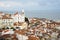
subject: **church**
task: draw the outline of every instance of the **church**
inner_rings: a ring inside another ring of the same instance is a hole
[[[15,28],[26,29],[27,29],[28,24],[25,20],[25,13],[23,8],[21,12],[22,13],[17,12],[12,16],[13,20],[13,24],[14,22],[13,27]]]
[[[7,14],[9,13],[2,15],[2,16],[0,20],[1,20],[1,23],[0,24],[3,25],[1,26],[6,28],[7,27],[12,28],[10,27],[22,29],[27,29],[27,28],[29,21],[28,23],[28,18],[25,17],[25,13],[23,8],[21,12],[22,13],[17,12],[13,14]]]

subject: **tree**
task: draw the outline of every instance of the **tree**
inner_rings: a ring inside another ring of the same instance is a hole
[[[29,21],[27,17],[25,17],[25,22],[27,22],[29,26],[29,22]]]

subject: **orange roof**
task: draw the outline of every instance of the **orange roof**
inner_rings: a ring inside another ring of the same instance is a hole
[[[12,19],[14,18],[4,17],[1,19]]]
[[[10,15],[4,15],[3,14],[2,19],[12,19]]]
[[[19,25],[17,26],[23,26],[21,25],[25,22],[15,22],[14,25],[15,26]]]
[[[26,32],[25,30],[15,30],[15,34],[16,33],[24,35]]]
[[[14,16],[18,14],[18,13],[17,11],[14,15]]]
[[[10,30],[4,30],[4,32],[8,32]]]

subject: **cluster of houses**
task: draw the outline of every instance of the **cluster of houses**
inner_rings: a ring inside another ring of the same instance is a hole
[[[8,28],[13,27],[15,28],[18,27],[21,29],[27,28],[27,23],[25,21],[25,16],[23,8],[21,13],[17,12],[15,14],[11,14],[0,12],[0,28],[3,28],[10,27]]]
[[[15,14],[9,14],[8,13],[6,14],[6,13],[0,12],[0,28],[7,28],[8,27],[8,28],[12,28],[13,27],[13,28],[18,28],[19,30],[15,29],[15,30],[11,30],[11,29],[2,29],[2,30],[0,29],[0,37],[2,37],[2,39],[0,38],[0,40],[2,40],[4,38],[4,39],[8,39],[9,40],[10,39],[10,40],[56,40],[56,39],[59,39],[60,40],[59,38],[60,38],[60,22],[56,22],[52,20],[49,20],[44,18],[32,18],[31,19],[29,18],[29,20],[25,16],[24,10],[23,9],[21,13],[17,12]],[[55,29],[56,28],[56,29]],[[21,29],[21,30],[20,29]],[[57,30],[58,29],[58,30]],[[58,36],[58,37],[57,37]]]
[[[52,28],[59,27],[60,26],[60,22],[58,22],[51,20],[44,18],[32,18],[28,21],[30,21],[30,28],[32,23],[33,27],[35,25],[41,25],[42,26],[47,27],[50,28],[48,27]]]

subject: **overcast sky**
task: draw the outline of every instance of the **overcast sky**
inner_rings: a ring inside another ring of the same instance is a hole
[[[55,9],[59,10],[60,8],[60,0],[0,0],[0,10],[21,10],[23,8],[26,10],[57,10]]]
[[[15,10],[20,11],[22,10],[22,7],[25,11],[26,12],[26,17],[27,16],[33,17],[31,16],[35,17],[44,17],[54,19],[60,19],[60,0],[0,0],[0,11],[17,11]],[[28,12],[27,13],[26,11],[30,11]],[[31,15],[31,14],[32,14],[33,15]]]

